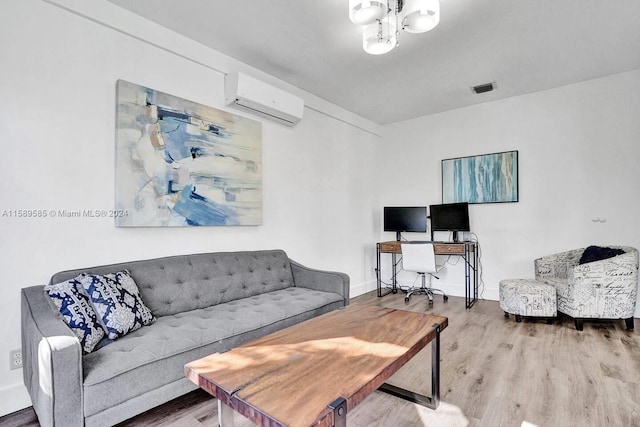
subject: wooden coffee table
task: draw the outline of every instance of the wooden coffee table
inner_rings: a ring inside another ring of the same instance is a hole
[[[262,427],[346,427],[346,414],[377,389],[434,409],[439,405],[439,348],[440,332],[448,326],[448,318],[375,306],[351,305],[343,309],[331,312],[260,338],[224,353],[212,355],[187,364],[185,370],[186,377],[218,399],[218,414],[220,426],[229,427],[233,425],[233,410]],[[426,396],[384,383],[387,379],[430,342],[432,343],[432,395]]]

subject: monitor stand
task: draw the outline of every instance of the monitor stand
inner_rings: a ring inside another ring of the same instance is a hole
[[[459,240],[458,231],[453,231],[452,234],[453,242],[459,242]]]
[[[401,240],[401,233],[402,232],[398,231],[396,233],[396,241],[400,242]]]

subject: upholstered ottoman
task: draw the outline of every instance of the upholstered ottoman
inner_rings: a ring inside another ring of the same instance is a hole
[[[554,286],[532,279],[506,279],[499,282],[499,293],[500,307],[505,313],[505,317],[509,318],[509,314],[514,314],[517,323],[521,321],[521,316],[542,317],[547,317],[549,318],[557,316],[557,309],[556,290]],[[551,324],[551,318],[547,320]]]

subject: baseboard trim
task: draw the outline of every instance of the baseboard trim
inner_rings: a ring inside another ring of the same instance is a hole
[[[28,392],[23,384],[19,384],[0,389],[0,416],[4,416],[29,407],[32,405]]]
[[[350,298],[353,298],[375,290],[377,289],[377,283],[374,279],[370,281],[351,286],[350,291]],[[449,295],[452,296],[465,297],[465,290],[463,285],[456,284],[436,283],[431,283],[434,288],[441,289]],[[498,301],[499,299],[498,288],[487,288],[479,292],[478,299]],[[406,283],[401,283],[401,285],[406,286]]]
[[[350,286],[350,298],[356,297],[372,291],[375,291],[377,287],[377,283],[374,279],[370,281]]]

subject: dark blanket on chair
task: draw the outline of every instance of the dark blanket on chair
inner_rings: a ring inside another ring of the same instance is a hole
[[[601,247],[592,245],[586,248],[581,257],[578,264],[583,264],[595,261],[611,258],[618,255],[624,254],[626,252],[624,250],[617,248]]]

